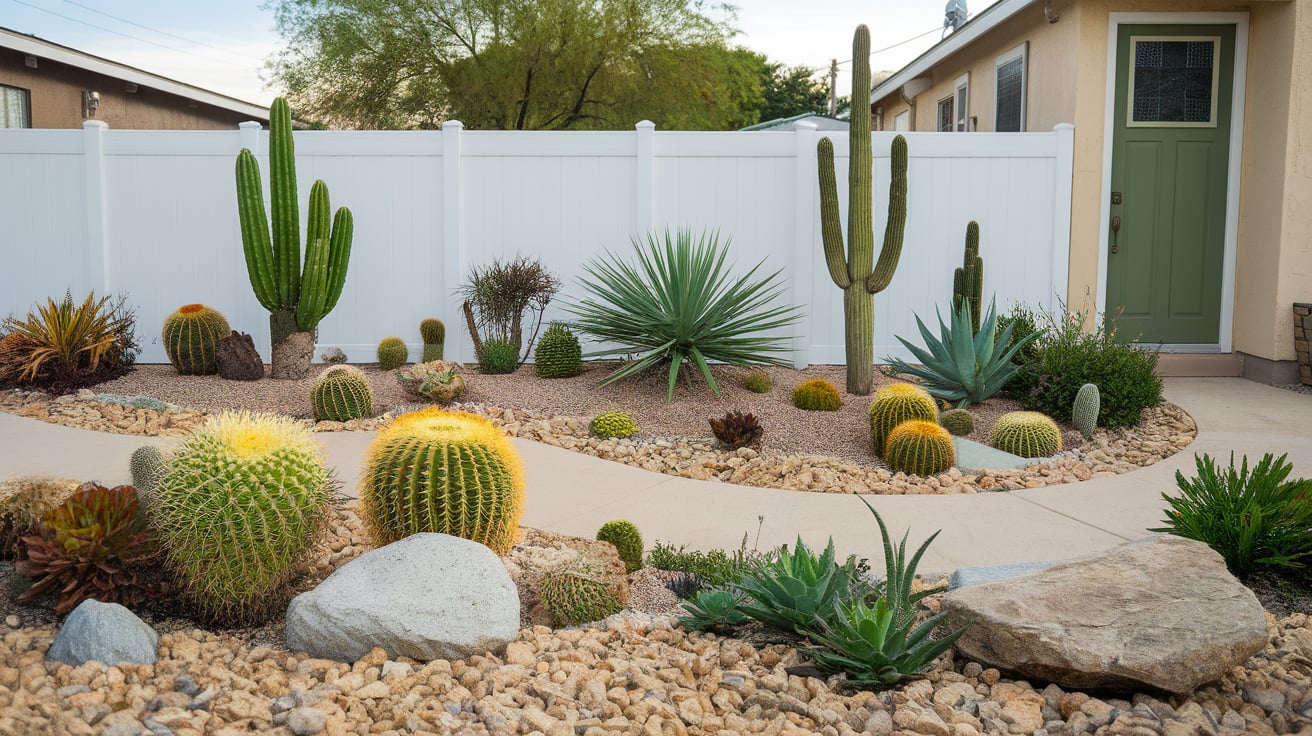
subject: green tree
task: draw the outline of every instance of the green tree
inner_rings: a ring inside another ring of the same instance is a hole
[[[763,63],[761,71],[764,103],[760,111],[760,120],[764,121],[795,116],[804,113],[827,114],[829,101],[828,81],[816,78],[816,70],[805,66],[787,67],[780,63]]]
[[[664,128],[729,128],[755,121],[762,88],[743,52],[729,47],[731,8],[698,0],[300,0],[273,0],[278,29],[288,44],[269,64],[271,80],[284,88],[300,112],[342,128],[431,128],[454,118],[475,129],[627,129],[644,117]]]

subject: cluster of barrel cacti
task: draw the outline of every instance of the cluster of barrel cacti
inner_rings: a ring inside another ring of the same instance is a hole
[[[794,406],[800,409],[811,411],[837,411],[841,406],[842,402],[840,393],[834,385],[826,380],[818,378],[803,382],[794,388],[792,398]]]
[[[201,304],[188,304],[178,309],[165,319],[162,334],[164,349],[170,362],[181,375],[207,375],[217,372],[216,356],[218,340],[228,336],[232,330],[222,313]]]
[[[434,407],[402,415],[380,432],[367,451],[360,487],[360,502],[364,522],[375,543],[380,546],[419,532],[439,532],[479,542],[502,556],[510,551],[522,512],[525,483],[521,460],[507,436],[488,419],[471,414],[445,411]]]
[[[624,562],[627,572],[631,573],[642,567],[644,548],[643,540],[640,532],[636,525],[626,520],[617,520],[608,522],[601,527],[595,536],[597,540],[608,542],[615,546],[620,558]]]
[[[357,368],[346,365],[335,365],[324,370],[311,390],[311,403],[315,419],[319,421],[331,421],[344,422],[371,416],[373,411],[373,398],[371,388],[363,373]]]
[[[552,322],[539,340],[534,353],[535,371],[538,376],[544,378],[560,378],[576,376],[581,371],[582,355],[581,346],[578,339],[564,323]]]
[[[623,411],[614,410],[600,413],[594,417],[590,424],[590,433],[602,439],[617,438],[625,438],[637,433],[638,429],[631,416]]]
[[[1050,456],[1062,450],[1062,442],[1060,430],[1051,418],[1039,412],[1025,411],[1016,411],[1003,415],[992,428],[991,445],[997,449],[1025,458],[1033,458]]]
[[[400,337],[391,336],[383,339],[379,344],[376,352],[380,370],[389,371],[407,364],[409,356],[408,347]]]
[[[623,589],[599,570],[592,568],[585,561],[563,569],[550,571],[543,575],[540,582],[540,598],[551,619],[552,625],[557,627],[577,625],[600,620],[623,610],[626,601]]]
[[[421,362],[426,363],[444,360],[444,345],[446,330],[444,323],[440,320],[435,318],[426,318],[420,322],[420,332],[423,343]]]
[[[955,461],[955,452],[952,438],[948,431],[934,421],[911,420],[900,423],[890,432],[884,447],[884,460],[892,471],[923,476],[933,475],[948,470]]]
[[[887,441],[893,430],[902,423],[915,420],[929,422],[937,422],[938,412],[934,399],[925,390],[908,383],[897,383],[879,388],[869,407],[869,418],[873,447],[877,455],[884,456]]]

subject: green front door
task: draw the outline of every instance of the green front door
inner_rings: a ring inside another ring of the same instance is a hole
[[[1121,25],[1118,33],[1109,232],[1107,236],[1107,313],[1118,316],[1118,334],[1145,343],[1212,345],[1219,339],[1235,29],[1233,25]]]

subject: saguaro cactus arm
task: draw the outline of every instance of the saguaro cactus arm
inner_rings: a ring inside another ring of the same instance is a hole
[[[842,233],[835,173],[833,143],[828,137],[823,137],[818,144],[820,200],[823,247],[826,261],[831,278],[839,288],[846,289],[851,285],[852,279],[847,262]]]
[[[289,108],[285,100],[277,98],[270,109],[270,189],[273,214],[272,227],[272,238],[274,277],[278,290],[280,305],[290,307],[296,304],[299,294],[299,280],[301,264],[299,218],[295,168],[294,147],[291,129]]]
[[[249,149],[243,149],[238,156],[236,174],[239,215],[244,252],[250,281],[257,299],[264,308],[273,311],[281,308],[278,291],[273,275],[271,247],[268,220],[264,204],[258,163]]]
[[[341,206],[334,215],[329,243],[329,276],[326,299],[321,316],[330,313],[336,305],[344,287],[353,239],[353,216],[349,209]]]
[[[903,136],[897,135],[891,144],[890,159],[891,176],[889,190],[888,214],[883,245],[875,268],[865,282],[865,289],[872,294],[882,292],[890,284],[900,259],[904,239],[907,205],[907,171],[908,163],[907,142]]]

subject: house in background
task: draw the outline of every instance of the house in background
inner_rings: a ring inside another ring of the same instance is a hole
[[[1306,123],[1312,101],[1312,0],[1000,0],[872,90],[876,129],[958,132],[981,131],[1045,131],[1062,122],[1075,124],[1069,286],[1073,309],[1089,293],[1100,311],[1118,314],[1121,334],[1139,335],[1141,342],[1162,345],[1164,369],[1183,375],[1239,374],[1270,383],[1297,383],[1292,303],[1312,301],[1312,142]],[[1006,247],[1005,234],[986,234],[982,249]]]
[[[745,131],[764,131],[793,132],[797,130],[799,123],[807,123],[815,126],[818,131],[841,131],[845,132],[849,130],[849,120],[812,113],[803,113],[794,116],[766,121],[739,129]]]
[[[87,120],[101,120],[116,129],[235,129],[240,122],[255,120],[267,125],[269,109],[151,73],[0,27],[0,128],[78,128]]]

